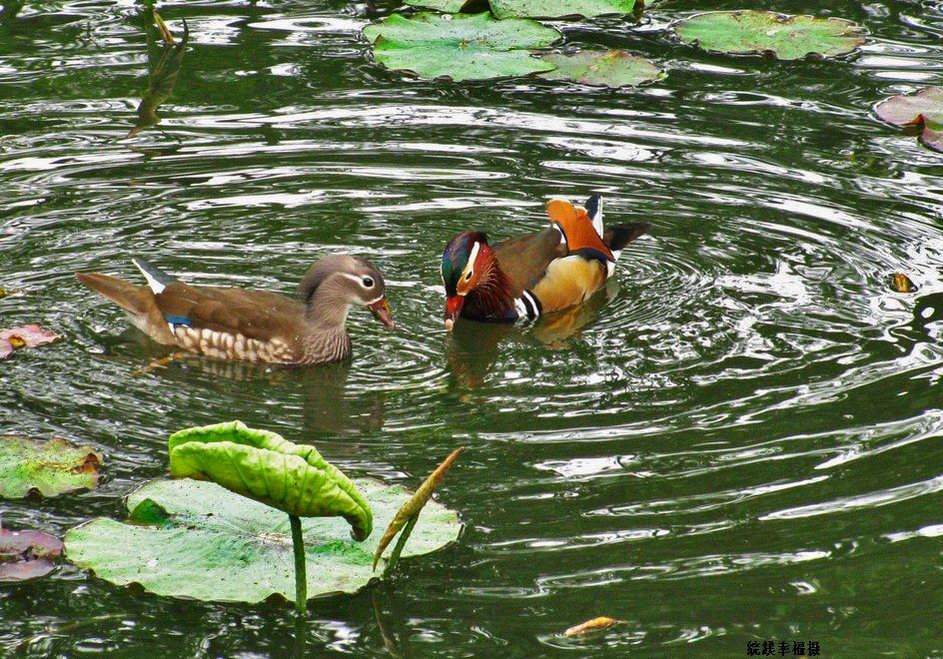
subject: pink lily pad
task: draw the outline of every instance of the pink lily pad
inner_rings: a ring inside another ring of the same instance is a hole
[[[62,337],[49,330],[43,329],[38,323],[22,326],[0,330],[0,360],[9,357],[14,350],[24,347],[34,347],[54,342]]]
[[[54,569],[55,561],[63,551],[63,542],[51,535],[35,530],[12,531],[8,529],[0,529],[0,582],[20,582],[46,575]]]
[[[876,114],[884,121],[897,126],[922,128],[920,139],[924,145],[934,150],[943,152],[943,87],[927,87],[912,95],[899,95],[888,98],[875,105]]]

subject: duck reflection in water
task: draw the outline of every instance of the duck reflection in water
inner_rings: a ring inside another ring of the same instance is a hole
[[[119,337],[97,337],[105,349],[105,358],[127,363],[130,352],[138,363],[142,356],[149,363],[133,372],[137,377],[153,377],[188,390],[199,390],[221,400],[229,400],[234,396],[244,402],[247,391],[257,390],[259,399],[297,402],[301,409],[301,424],[305,436],[316,437],[325,433],[351,434],[380,430],[385,422],[385,394],[381,391],[348,391],[348,381],[352,364],[350,360],[301,368],[221,360],[192,353],[174,352],[150,340],[142,332],[128,327]],[[261,405],[241,406],[237,402],[231,414],[250,425],[266,427],[270,410]]]
[[[607,281],[606,285],[583,304],[544,316],[531,325],[484,323],[465,320],[456,323],[451,333],[447,354],[453,385],[462,388],[474,389],[483,385],[491,368],[498,358],[500,343],[507,341],[537,344],[543,349],[566,350],[579,335],[584,327],[596,320],[601,310],[615,298],[619,289],[618,280],[614,277]]]

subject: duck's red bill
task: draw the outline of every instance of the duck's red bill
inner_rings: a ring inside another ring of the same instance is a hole
[[[444,320],[446,329],[451,330],[454,326],[455,321],[459,318],[464,301],[464,297],[456,295],[457,296],[448,297],[446,303],[446,308]]]
[[[393,320],[390,307],[385,297],[367,306],[375,317],[383,323],[386,327],[391,329],[394,328],[395,324]]]

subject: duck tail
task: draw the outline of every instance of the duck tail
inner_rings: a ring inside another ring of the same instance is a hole
[[[615,260],[617,260],[621,251],[625,246],[638,238],[648,232],[650,228],[650,224],[646,223],[626,223],[628,224],[615,225],[606,229],[603,240],[612,252]]]
[[[143,287],[136,286],[118,278],[98,273],[75,273],[78,281],[121,307],[131,314],[137,316],[147,315],[153,305],[153,296],[149,290]]]

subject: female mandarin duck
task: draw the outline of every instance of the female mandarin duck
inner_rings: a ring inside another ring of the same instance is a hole
[[[592,195],[583,208],[561,199],[552,199],[546,207],[552,224],[544,230],[490,245],[485,234],[468,231],[455,236],[447,246],[442,259],[442,276],[446,291],[445,327],[450,330],[458,318],[489,322],[513,322],[519,319],[530,319],[582,303],[602,287],[614,271],[621,249],[630,242],[647,232],[649,223],[627,224],[604,228],[602,218],[602,201],[598,195]]]
[[[213,357],[267,363],[309,365],[346,359],[351,354],[351,343],[346,330],[346,320],[351,306],[364,305],[390,329],[393,325],[382,276],[377,269],[365,260],[346,255],[330,255],[313,264],[298,288],[300,301],[276,293],[230,288],[192,286],[182,282],[140,259],[132,259],[147,281],[148,286],[136,286],[114,277],[96,273],[76,273],[79,281],[120,306],[128,313],[133,324],[157,342]]]

